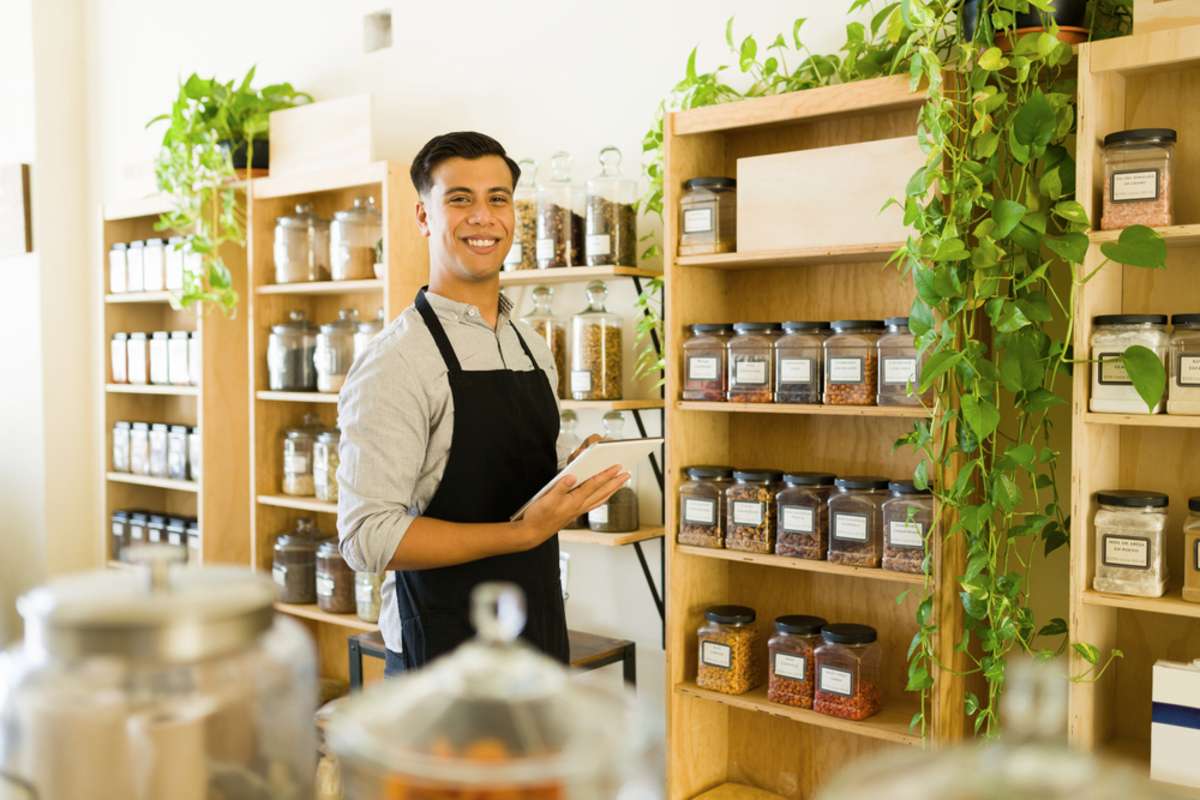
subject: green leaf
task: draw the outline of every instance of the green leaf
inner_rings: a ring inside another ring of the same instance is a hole
[[[1068,634],[1068,627],[1066,621],[1062,618],[1055,617],[1051,619],[1049,623],[1038,630],[1038,636],[1053,636]]]
[[[1013,122],[1013,130],[1017,140],[1036,149],[1045,148],[1053,138],[1057,124],[1057,113],[1044,94],[1039,90],[1035,90],[1016,113]]]
[[[1056,238],[1048,237],[1043,240],[1043,244],[1052,252],[1068,263],[1081,264],[1085,258],[1089,245],[1089,241],[1086,235],[1081,233],[1068,233]]]
[[[1098,664],[1099,658],[1099,651],[1095,646],[1090,644],[1077,642],[1072,644],[1072,649],[1082,658],[1090,664],[1094,665]]]
[[[956,237],[943,240],[939,244],[932,258],[937,261],[958,261],[966,259],[970,255],[961,239]]]
[[[1008,65],[1008,60],[1004,58],[1001,50],[997,47],[992,46],[983,52],[978,61],[978,66],[983,69],[989,71],[994,71],[1002,69]]]
[[[935,322],[931,309],[921,298],[916,297],[910,309],[909,322],[910,332],[919,338],[934,328]]]
[[[917,392],[923,394],[933,385],[940,376],[960,361],[964,355],[963,351],[942,350],[929,357],[922,367],[920,385]]]
[[[1004,239],[1012,232],[1021,221],[1027,210],[1025,206],[1017,202],[1004,199],[997,199],[992,208],[992,219],[997,223],[993,233],[994,239]]]
[[[792,35],[795,48],[799,50],[804,47],[803,43],[799,36],[801,28],[805,22],[807,18],[799,18],[794,21],[792,31]],[[730,45],[732,48],[732,39],[730,39]]]
[[[1158,354],[1141,345],[1135,345],[1126,349],[1121,356],[1121,362],[1135,389],[1150,411],[1161,401],[1166,389],[1166,372],[1162,361]]]
[[[1014,479],[1007,473],[998,473],[994,475],[992,486],[992,495],[998,508],[1005,512],[1013,512],[1021,504],[1022,494]]]
[[[992,401],[986,398],[978,398],[972,395],[962,397],[962,411],[964,419],[978,438],[982,440],[990,436],[997,428],[1000,418],[1000,413]]]
[[[1121,233],[1117,242],[1109,242],[1101,245],[1101,251],[1107,257],[1118,263],[1134,266],[1158,269],[1164,268],[1166,259],[1166,244],[1160,235],[1152,229],[1145,226],[1137,225],[1125,228]]]
[[[742,41],[739,52],[739,65],[742,72],[748,72],[756,62],[757,49],[757,45],[753,36],[748,36]]]
[[[733,31],[734,17],[732,16],[727,19],[725,30],[725,39],[727,44],[730,49],[734,48],[733,35]],[[796,21],[795,28],[797,31],[802,20]]]
[[[969,716],[974,715],[979,709],[979,698],[974,692],[966,692],[964,699],[964,707],[965,713]]]
[[[1076,201],[1071,200],[1069,201],[1061,201],[1055,204],[1053,208],[1053,214],[1076,224],[1087,225],[1090,223],[1087,213],[1081,204]]]
[[[686,79],[690,82],[694,82],[697,78],[695,65],[698,47],[693,47],[688,58],[685,71]]]
[[[1004,457],[1009,460],[1018,465],[1027,468],[1032,466],[1037,456],[1037,452],[1035,447],[1027,442],[1022,444],[1012,447],[1005,451]]]

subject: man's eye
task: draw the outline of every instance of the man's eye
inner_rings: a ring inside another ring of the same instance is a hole
[[[502,194],[492,196],[491,201],[493,204],[502,205],[507,204],[509,200],[508,196]]]
[[[469,202],[469,198],[463,195],[458,195],[450,198],[449,202],[453,204],[460,204],[464,203]]]

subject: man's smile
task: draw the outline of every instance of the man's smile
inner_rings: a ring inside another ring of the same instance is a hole
[[[479,255],[486,255],[494,252],[500,240],[499,238],[491,236],[479,236],[460,237],[460,241],[463,241],[471,251]]]

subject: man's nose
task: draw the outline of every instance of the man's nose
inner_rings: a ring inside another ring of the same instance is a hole
[[[494,216],[490,207],[485,203],[481,203],[473,206],[467,220],[473,224],[481,225],[485,225],[489,223],[493,220]]]

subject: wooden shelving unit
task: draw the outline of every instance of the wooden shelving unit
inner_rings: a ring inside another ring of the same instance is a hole
[[[198,397],[200,393],[199,387],[193,386],[136,385],[128,384],[106,384],[105,392],[109,394],[122,394],[181,397]]]
[[[919,419],[929,417],[931,413],[924,408],[914,407],[843,406],[825,405],[726,402],[691,401],[675,401],[675,408],[682,411],[740,414],[795,415],[895,419]]]
[[[1183,602],[1178,588],[1184,557],[1182,526],[1189,496],[1200,495],[1200,480],[1192,466],[1200,440],[1200,418],[1089,413],[1090,372],[1078,367],[1073,376],[1070,641],[1095,644],[1104,659],[1113,647],[1124,652],[1099,681],[1071,683],[1069,735],[1074,747],[1117,753],[1148,769],[1153,664],[1160,658],[1187,662],[1200,655],[1200,605]],[[1200,98],[1200,28],[1191,27],[1094,43],[1078,48],[1079,122],[1076,195],[1096,225],[1100,222],[1103,175],[1100,142],[1108,132],[1145,126],[1178,128],[1181,134],[1176,149],[1174,182],[1185,187],[1200,174],[1200,140],[1183,134],[1195,130],[1193,109]],[[1094,316],[1109,313],[1188,313],[1200,308],[1200,282],[1195,269],[1200,258],[1200,197],[1189,191],[1174,192],[1176,226],[1160,229],[1168,246],[1167,269],[1153,270],[1110,264],[1079,290],[1074,345],[1079,358],[1088,353]],[[1170,497],[1166,560],[1174,583],[1163,598],[1136,598],[1106,594],[1092,590],[1096,547],[1093,525],[1096,491],[1121,488],[1136,488],[1166,492]],[[1097,246],[1092,248],[1083,269],[1094,270],[1104,260]],[[1120,231],[1093,231],[1092,242],[1115,241]],[[1070,674],[1083,673],[1088,665],[1075,653],[1071,655]]]
[[[800,571],[905,584],[920,585],[924,582],[924,575],[898,572],[876,568],[857,567],[833,563],[827,561],[796,558],[764,554],[757,554],[732,550],[677,545],[675,549],[678,553],[696,557],[717,559],[744,564],[752,564],[779,569]]]
[[[182,492],[199,493],[199,483],[194,481],[169,479],[115,472],[107,472],[106,479],[110,482],[164,489]]]
[[[263,390],[255,393],[256,400],[262,401],[321,404],[331,404],[336,405],[338,398],[338,394],[315,392],[283,391],[275,391]]]

